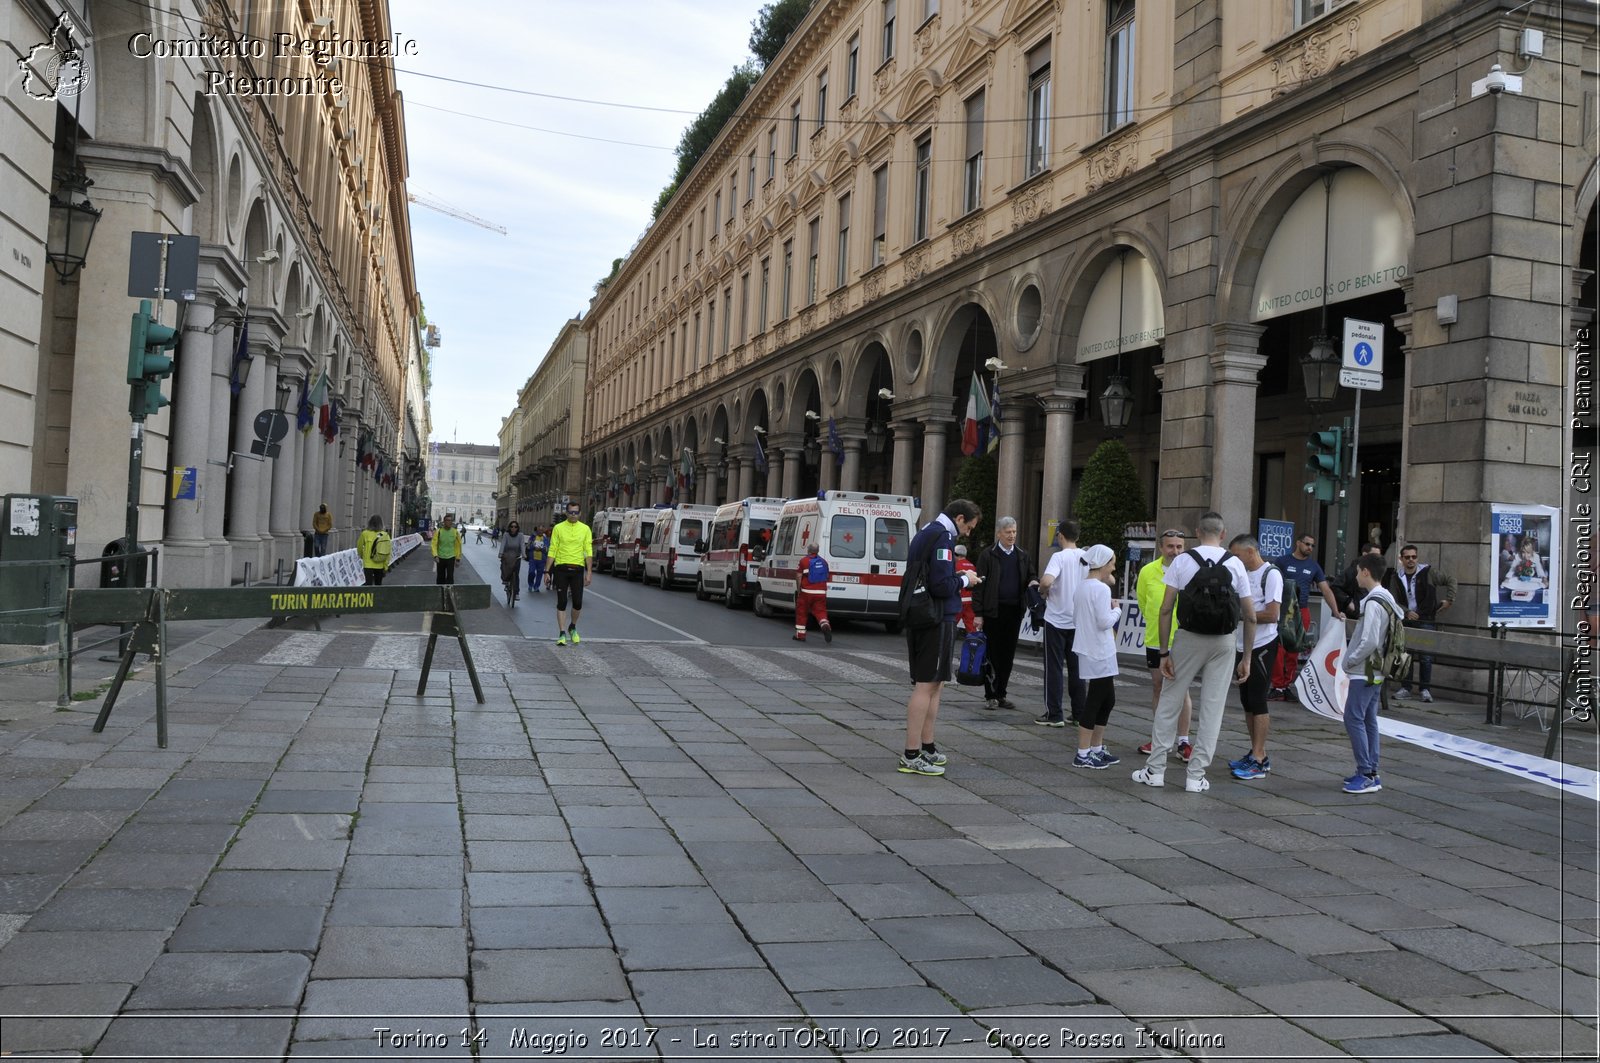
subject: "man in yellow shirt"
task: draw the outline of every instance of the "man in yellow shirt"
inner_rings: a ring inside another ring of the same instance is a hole
[[[432,537],[431,550],[436,562],[436,585],[453,585],[456,564],[461,555],[463,542],[461,533],[455,524],[455,514],[447,513]]]
[[[583,589],[592,581],[593,542],[591,529],[580,520],[581,508],[575,501],[566,506],[566,520],[555,525],[551,530],[548,558],[552,573],[551,577],[557,596],[558,635],[557,646],[566,646],[569,638],[574,645],[581,640],[576,626],[582,606]],[[569,593],[572,601],[570,623],[566,615]]]
[[[328,551],[329,537],[333,527],[333,520],[326,503],[322,503],[317,511],[312,517],[312,522],[314,538],[314,556],[325,556]]]
[[[1186,544],[1185,534],[1179,529],[1168,529],[1159,539],[1157,556],[1141,568],[1137,578],[1136,595],[1140,611],[1145,621],[1145,640],[1147,665],[1151,672],[1153,688],[1152,703],[1153,709],[1159,702],[1164,680],[1161,671],[1159,621],[1165,590],[1164,579],[1167,568],[1175,558],[1184,552]],[[1189,734],[1193,698],[1186,692],[1183,708],[1178,721],[1176,755],[1187,763],[1192,752]],[[1168,643],[1177,629],[1176,612],[1174,611]],[[1147,742],[1138,749],[1141,754],[1149,755],[1151,743]]]

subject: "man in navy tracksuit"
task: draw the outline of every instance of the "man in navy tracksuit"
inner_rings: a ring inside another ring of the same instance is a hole
[[[960,498],[949,503],[942,514],[920,530],[909,545],[901,600],[903,605],[919,582],[926,585],[928,595],[942,604],[942,622],[928,627],[905,626],[913,691],[908,702],[905,747],[897,765],[899,772],[935,776],[943,775],[948,758],[934,745],[934,730],[943,684],[950,680],[957,622],[962,608],[960,589],[982,582],[976,572],[958,573],[954,566],[955,539],[969,534],[982,517],[977,504]]]

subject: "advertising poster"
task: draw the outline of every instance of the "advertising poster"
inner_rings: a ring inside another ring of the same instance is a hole
[[[1491,503],[1488,622],[1515,628],[1558,628],[1560,593],[1559,585],[1560,531],[1559,512],[1554,507]]]
[[[1293,522],[1264,519],[1258,519],[1258,538],[1261,556],[1270,560],[1285,556],[1292,552],[1294,541],[1294,526]]]

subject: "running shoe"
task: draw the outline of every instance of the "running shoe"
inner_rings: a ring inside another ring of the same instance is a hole
[[[909,760],[902,754],[898,759],[897,770],[902,773],[930,776],[942,776],[945,772],[945,768],[940,764],[935,763],[923,753]]]

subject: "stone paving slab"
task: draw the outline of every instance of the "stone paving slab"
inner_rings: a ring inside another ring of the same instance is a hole
[[[374,1026],[445,1037],[444,1047],[395,1041],[383,1058],[464,1057],[461,1027],[526,1014],[540,1031],[583,1011],[688,1036],[608,1058],[674,1058],[691,1053],[694,1031],[730,1038],[756,1015],[943,1019],[955,1043],[919,1045],[918,1058],[1047,1054],[986,1043],[994,1027],[1166,1033],[1170,1046],[1105,1045],[1099,1058],[1318,1056],[1419,1050],[1531,1058],[1593,1036],[1593,818],[1566,823],[1549,793],[1413,748],[1388,749],[1385,794],[1356,804],[1335,791],[1344,735],[1312,718],[1274,721],[1275,776],[1251,786],[1216,777],[1208,796],[1136,789],[1116,773],[1074,773],[1063,766],[1071,739],[971,709],[967,694],[954,694],[939,726],[953,769],[937,781],[893,773],[904,684],[787,681],[757,684],[653,676],[489,676],[490,705],[477,707],[457,672],[429,698],[411,698],[416,672],[233,664],[221,650],[175,704],[172,749],[151,748],[145,691],[98,737],[82,711],[0,724],[0,1013],[103,1012],[102,1018],[31,1019],[3,1046],[155,1057],[229,1031],[268,1058],[375,1050]],[[883,1058],[861,1045],[780,1049],[764,1058]],[[1148,717],[1114,718],[1110,744],[1131,749]],[[1236,710],[1229,713],[1223,747],[1240,739]]]

